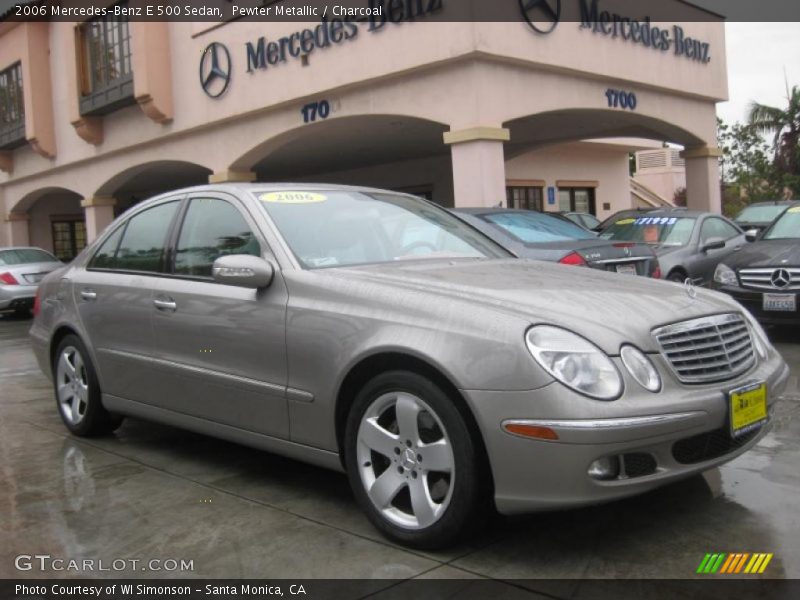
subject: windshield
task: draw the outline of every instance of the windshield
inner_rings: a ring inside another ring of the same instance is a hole
[[[782,211],[786,209],[786,205],[766,205],[762,206],[749,206],[742,210],[734,219],[737,223],[744,222],[765,223],[770,222],[778,216]]]
[[[285,191],[281,192],[255,192],[256,196],[301,265],[308,269],[389,262],[403,260],[439,258],[507,258],[509,254],[485,236],[445,211],[423,200],[398,194],[344,191]]]
[[[772,225],[763,235],[762,239],[800,239],[800,206],[795,206],[790,208],[777,220]]]
[[[565,241],[579,239],[594,239],[595,235],[566,220],[539,213],[506,212],[479,216],[484,220],[496,225],[523,243],[540,243]]]
[[[0,266],[4,266],[25,264],[43,262],[55,262],[59,261],[54,256],[43,250],[32,248],[22,248],[18,249],[4,250],[0,251]]]
[[[617,221],[600,235],[601,239],[641,242],[674,246],[684,246],[690,241],[696,219],[692,217],[645,216],[636,218],[624,218]]]

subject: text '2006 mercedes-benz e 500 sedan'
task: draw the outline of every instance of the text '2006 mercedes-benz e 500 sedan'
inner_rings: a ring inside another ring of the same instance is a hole
[[[330,186],[249,184],[200,187],[169,193],[141,203],[119,218],[71,264],[44,278],[31,335],[40,365],[53,378],[57,407],[66,426],[77,436],[112,432],[126,415],[172,424],[346,472],[357,500],[375,525],[391,538],[418,547],[447,546],[496,509],[505,514],[590,504],[636,494],[728,461],[753,446],[765,433],[789,370],[758,324],[736,302],[722,294],[669,283],[514,258],[484,235],[432,203],[407,195],[372,189]]]

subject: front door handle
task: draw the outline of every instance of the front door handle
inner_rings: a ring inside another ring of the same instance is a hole
[[[167,311],[174,311],[177,309],[177,305],[175,301],[170,298],[158,298],[153,301],[153,303],[158,310]]]
[[[81,298],[85,301],[91,301],[96,300],[97,294],[94,290],[88,289],[84,289],[80,291]]]

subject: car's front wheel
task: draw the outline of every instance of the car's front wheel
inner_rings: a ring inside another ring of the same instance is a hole
[[[348,474],[354,494],[374,525],[388,537],[402,543],[422,548],[440,547],[452,544],[467,533],[475,533],[489,512],[484,494],[486,474],[477,441],[454,401],[435,383],[415,373],[395,371],[382,374],[371,380],[356,397],[348,418],[345,442],[345,457]]]
[[[108,412],[102,405],[100,388],[94,367],[85,346],[77,336],[70,334],[62,339],[54,355],[53,364],[53,379],[58,410],[64,424],[74,434],[80,436],[93,436],[109,433],[117,429],[123,421],[122,417]]]

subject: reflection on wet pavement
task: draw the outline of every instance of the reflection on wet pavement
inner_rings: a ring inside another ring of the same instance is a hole
[[[355,504],[344,476],[283,458],[168,427],[128,419],[115,436],[86,440],[70,437],[58,419],[49,382],[39,372],[27,342],[28,321],[0,318],[0,533],[0,577],[76,577],[88,574],[63,571],[17,571],[13,565],[17,555],[42,553],[65,558],[192,560],[192,569],[157,574],[126,563],[123,570],[91,573],[87,576],[314,577],[399,578],[423,577],[562,578],[691,578],[706,552],[771,552],[775,555],[765,576],[800,578],[800,525],[795,512],[800,490],[800,346],[793,341],[798,332],[775,332],[774,340],[793,370],[787,393],[777,408],[773,430],[756,448],[722,467],[641,496],[601,506],[494,521],[490,528],[467,545],[435,553],[413,552],[386,542],[371,526]],[[552,589],[556,595],[570,590]]]

